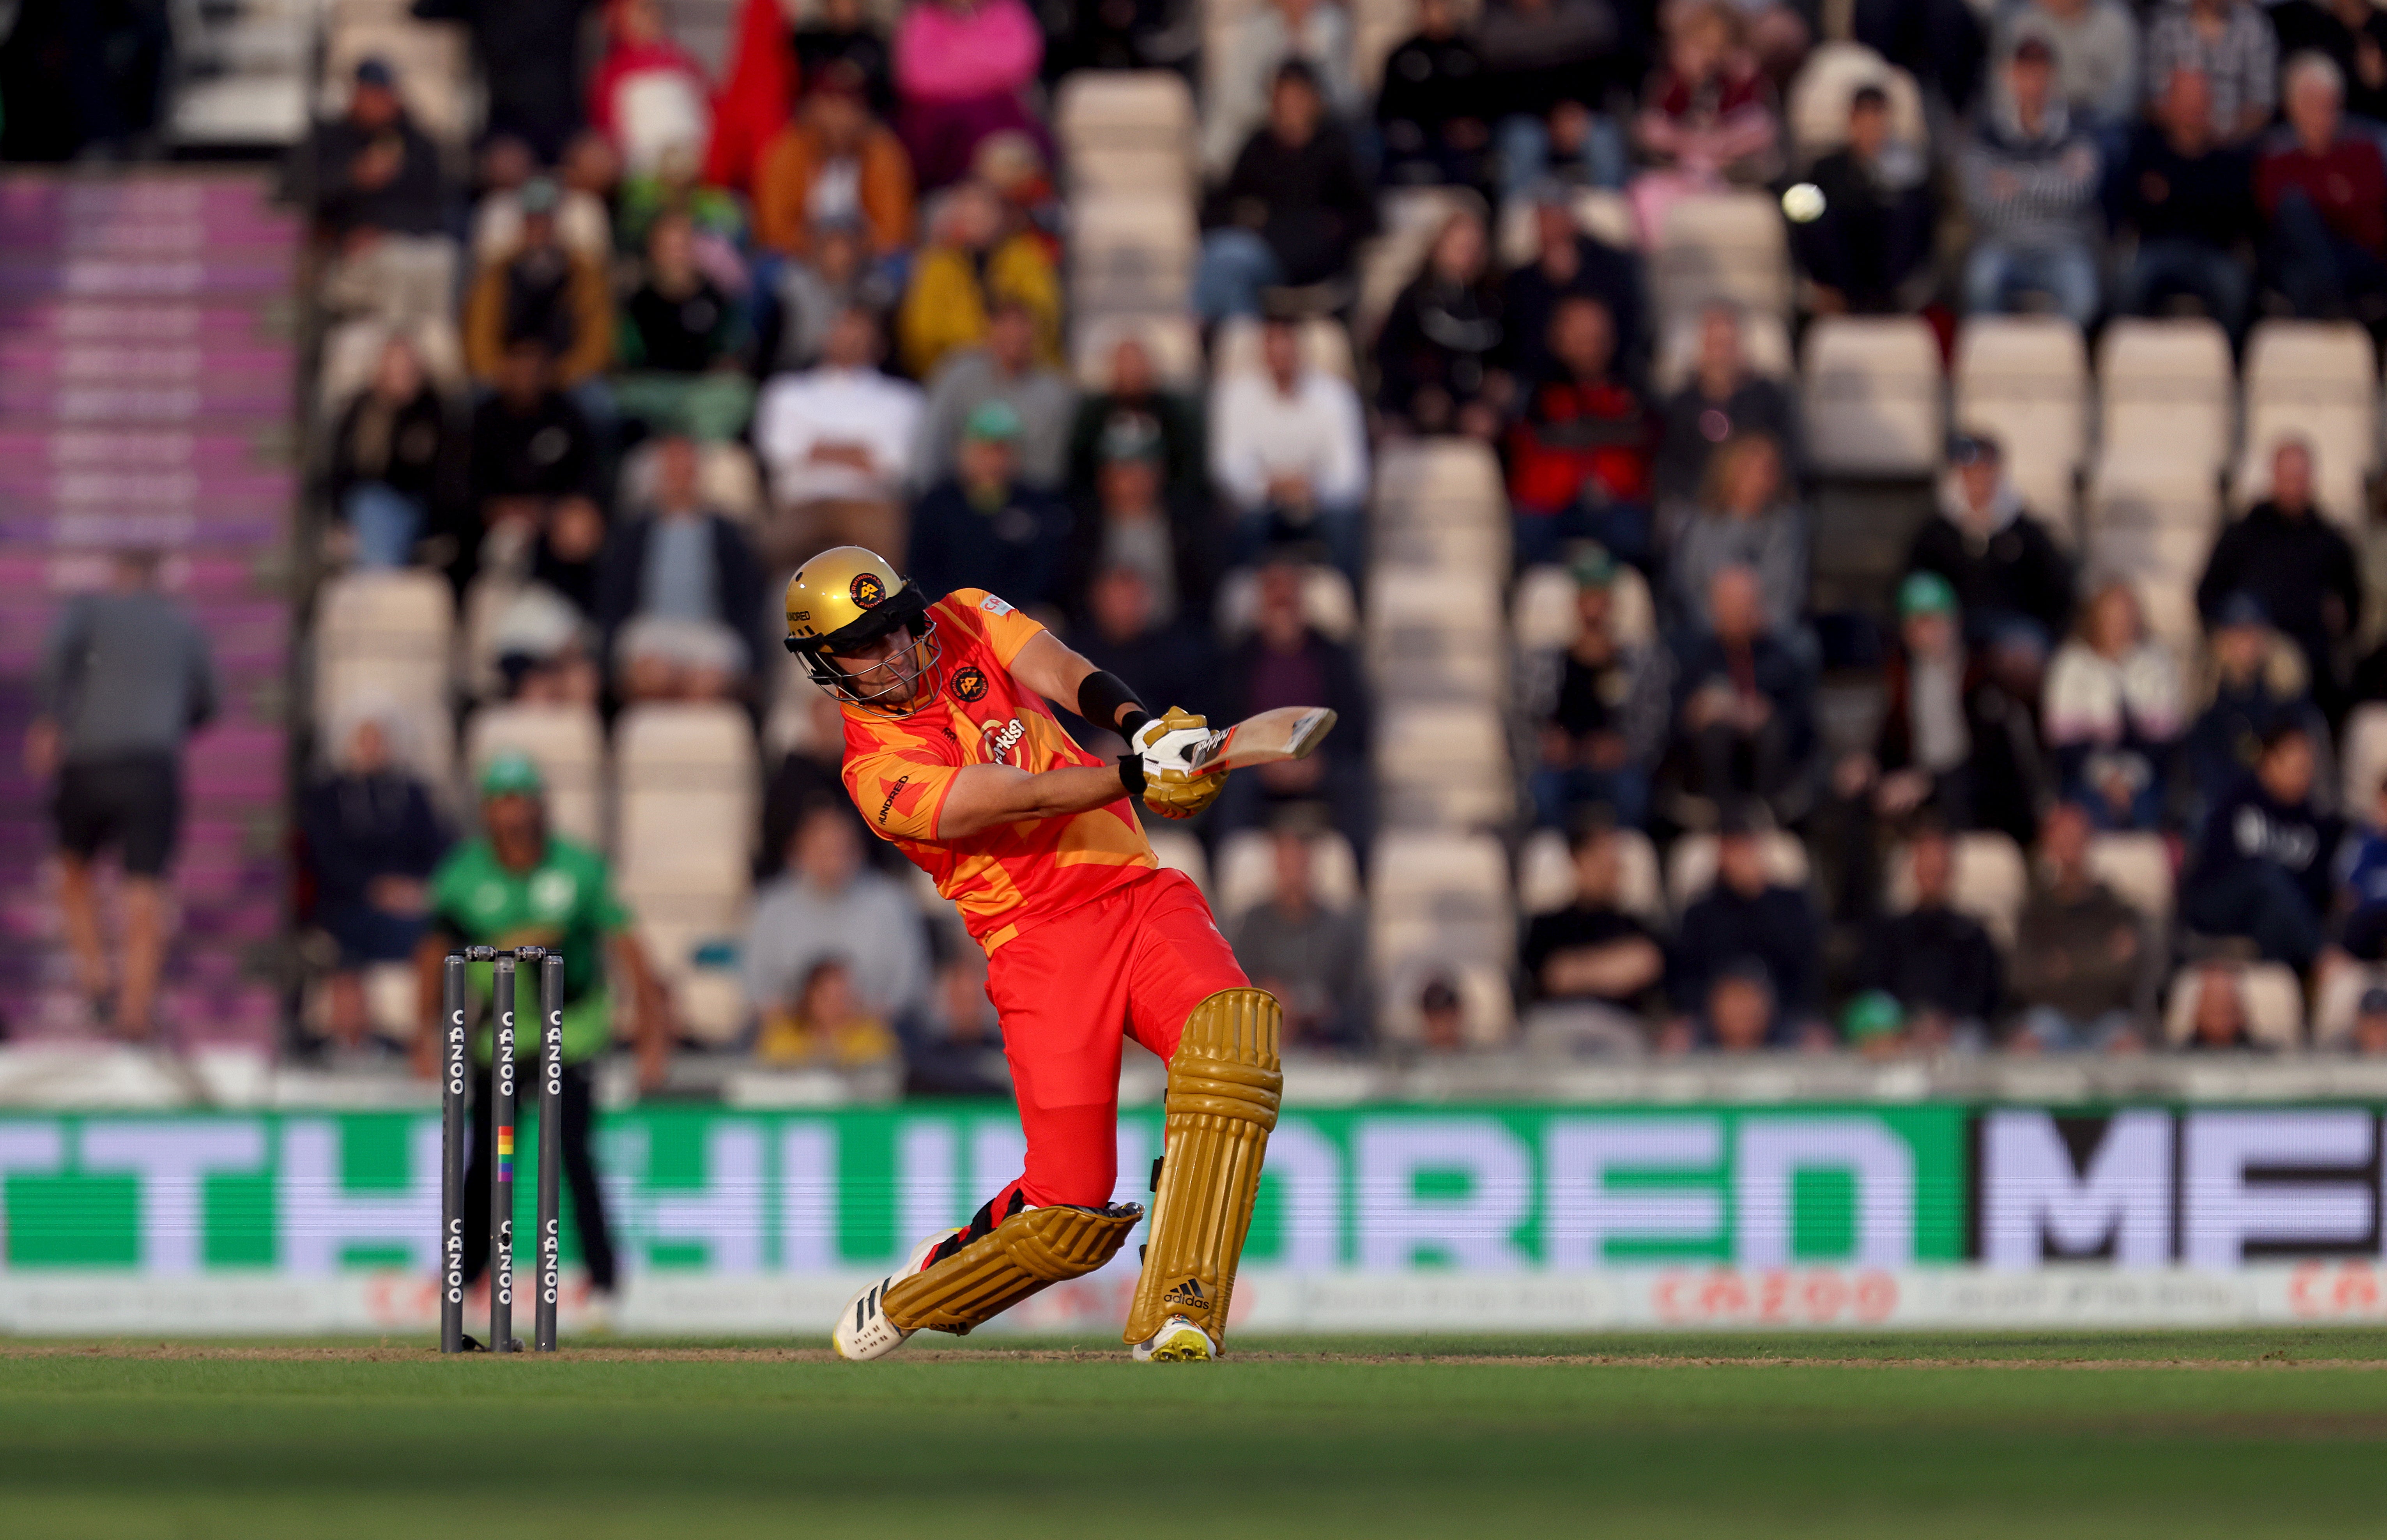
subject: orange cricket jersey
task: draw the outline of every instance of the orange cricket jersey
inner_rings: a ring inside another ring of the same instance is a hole
[[[962,767],[997,762],[1029,772],[1105,764],[1071,740],[1042,699],[1013,678],[1008,666],[1023,646],[1045,628],[983,589],[957,589],[929,607],[941,650],[941,689],[929,706],[897,719],[845,702],[844,781],[865,820],[933,879],[940,893],[956,904],[970,933],[990,954],[1024,929],[1156,868],[1157,864],[1124,789],[1118,801],[1076,814],[1002,824],[965,839],[939,840],[935,833],[939,814]]]

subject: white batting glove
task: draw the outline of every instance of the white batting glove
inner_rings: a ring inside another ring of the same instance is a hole
[[[1211,737],[1205,717],[1174,707],[1149,720],[1133,734],[1130,746],[1139,754],[1147,780],[1156,780],[1168,772],[1188,773],[1194,769],[1193,753]]]

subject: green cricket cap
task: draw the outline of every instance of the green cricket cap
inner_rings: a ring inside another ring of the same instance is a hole
[[[1953,589],[1944,577],[1934,572],[1919,571],[1910,574],[1900,587],[1897,608],[1902,619],[1920,614],[1954,614],[1959,605]]]
[[[537,764],[526,754],[511,751],[499,753],[484,766],[479,780],[480,794],[485,799],[512,795],[540,796],[544,791],[543,776]]]

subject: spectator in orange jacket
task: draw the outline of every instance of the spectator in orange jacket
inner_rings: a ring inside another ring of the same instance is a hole
[[[556,214],[561,196],[554,183],[542,177],[525,184],[520,196],[523,217],[521,242],[502,259],[482,264],[465,308],[463,343],[467,366],[477,384],[493,385],[510,346],[522,341],[539,341],[555,360],[554,384],[568,391],[600,374],[612,361],[614,323],[610,285],[604,271],[587,255],[566,248],[558,238]]]
[[[860,73],[845,61],[836,61],[814,82],[794,120],[773,137],[762,156],[753,184],[756,239],[763,247],[792,258],[809,256],[813,228],[825,223],[860,222],[873,257],[886,257],[909,245],[914,237],[915,195],[911,161],[898,136],[870,115]]]

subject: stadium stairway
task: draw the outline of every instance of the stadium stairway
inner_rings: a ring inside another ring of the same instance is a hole
[[[157,173],[0,178],[0,1014],[13,1041],[74,1039],[96,1034],[62,947],[44,795],[27,777],[19,752],[44,635],[65,595],[106,581],[110,549],[143,545],[167,553],[162,581],[196,612],[213,648],[223,694],[218,720],[192,741],[185,762],[185,816],[175,884],[179,903],[158,1016],[167,1041],[182,1047],[274,1049],[282,1006],[273,966],[284,923],[287,864],[285,701],[290,626],[286,570],[296,478],[290,461],[296,356],[288,335],[299,225],[272,204],[263,176]]]

